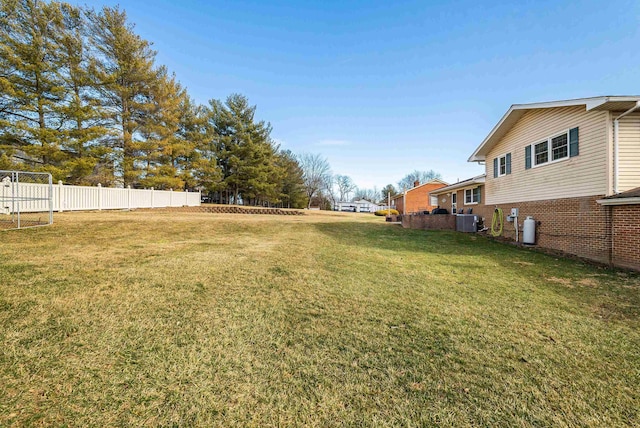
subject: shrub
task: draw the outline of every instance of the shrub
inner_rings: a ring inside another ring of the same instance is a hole
[[[398,215],[399,215],[399,212],[397,210],[393,209],[382,209],[384,210],[379,210],[374,213],[377,216]]]

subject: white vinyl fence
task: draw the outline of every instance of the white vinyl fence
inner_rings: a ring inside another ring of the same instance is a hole
[[[200,206],[201,197],[200,192],[162,191],[151,189],[109,188],[98,185],[97,187],[64,185],[61,182],[52,186],[52,193],[53,211],[105,210],[118,209],[157,208],[191,206]],[[20,183],[19,191],[21,196],[19,204],[20,212],[38,212],[49,211],[48,201],[34,197],[49,192],[48,186],[43,184]],[[28,196],[35,196],[29,200]]]

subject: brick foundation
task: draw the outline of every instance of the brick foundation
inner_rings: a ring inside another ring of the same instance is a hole
[[[496,205],[503,210],[504,220],[503,236],[515,240],[515,223],[506,221],[506,216],[510,214],[511,208],[519,208],[519,213],[518,221],[521,241],[523,224],[527,216],[532,216],[536,222],[536,244],[542,247],[560,251],[580,257],[603,263],[611,263],[611,235],[607,208],[597,203],[603,196],[586,197],[561,199],[503,204]],[[474,212],[485,218],[485,225],[490,228],[495,205],[478,207]]]
[[[613,206],[605,207],[611,210],[612,236],[613,243],[612,248],[612,263],[617,266],[638,270],[640,270],[640,205],[617,205]]]

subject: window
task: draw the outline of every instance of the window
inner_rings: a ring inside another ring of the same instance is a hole
[[[430,196],[430,205],[434,207],[437,207],[438,205],[438,196]]]
[[[552,160],[557,160],[568,157],[568,141],[567,134],[563,134],[551,139],[551,146]]]
[[[467,205],[472,204],[476,204],[480,203],[480,187],[475,187],[477,188],[469,189],[465,189],[464,193],[465,197],[465,204]]]
[[[530,145],[525,147],[525,168],[528,169],[536,166],[563,160],[579,155],[578,144],[578,128],[574,128],[557,135],[553,136],[541,142]]]
[[[548,141],[544,141],[544,142],[536,144],[534,147],[534,153],[535,155],[534,160],[534,165],[542,164],[548,162]]]
[[[511,174],[511,152],[506,154],[493,159],[495,160],[493,162],[494,172],[493,177],[495,178],[506,175]]]

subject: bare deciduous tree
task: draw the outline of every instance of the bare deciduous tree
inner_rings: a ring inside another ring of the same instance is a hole
[[[441,179],[441,174],[434,171],[435,170],[424,171],[420,171],[416,170],[406,175],[403,179],[398,182],[398,186],[401,192],[413,188],[414,182],[418,181],[422,184],[434,179]]]
[[[304,153],[299,156],[299,163],[303,171],[303,179],[305,191],[309,199],[308,208],[310,208],[312,198],[317,195],[318,192],[329,187],[328,183],[331,183],[332,179],[331,169],[327,159],[319,154]]]
[[[370,202],[377,203],[379,199],[380,193],[377,187],[375,185],[372,189],[358,188],[355,192],[354,200],[362,199],[366,200]]]
[[[339,199],[341,201],[346,201],[351,193],[356,189],[356,185],[355,185],[350,177],[345,175],[337,175],[333,178],[338,189]]]

